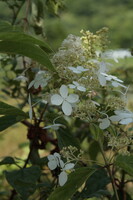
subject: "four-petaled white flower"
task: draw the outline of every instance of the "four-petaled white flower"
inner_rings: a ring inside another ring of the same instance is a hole
[[[90,69],[86,69],[82,66],[79,66],[75,67],[68,67],[70,70],[77,74],[79,74],[83,72],[88,71]]]
[[[68,86],[73,89],[75,89],[76,87],[77,90],[85,92],[86,90],[86,88],[78,83],[79,82],[73,81],[73,84],[69,84]]]
[[[48,167],[52,170],[56,169],[58,166],[61,170],[61,173],[59,175],[59,185],[62,186],[65,184],[68,178],[68,174],[65,172],[68,170],[72,170],[74,167],[74,163],[64,163],[62,159],[61,161],[61,157],[59,153],[55,153],[52,155],[50,155],[47,157],[49,161],[48,163]]]
[[[60,95],[58,94],[54,94],[51,98],[51,102],[53,105],[57,105],[58,106],[62,104],[62,110],[64,113],[64,114],[68,116],[71,115],[72,111],[72,107],[74,103],[75,105],[76,101],[77,103],[79,99],[79,96],[75,94],[69,94],[68,96],[68,87],[66,85],[62,85],[60,88],[59,93],[60,91]]]
[[[131,112],[127,110],[117,110],[113,112],[116,114],[112,116],[111,115],[110,120],[114,122],[119,122],[121,124],[125,124],[126,125],[133,122],[133,112]]]
[[[116,87],[120,86],[126,88],[128,88],[120,83],[122,83],[124,82],[116,77],[117,76],[109,75],[107,74],[102,72],[101,74],[104,76],[107,81],[111,81],[112,85],[112,86]]]
[[[100,122],[99,126],[101,130],[102,129],[103,130],[109,127],[110,125],[110,120],[107,118],[105,118],[101,119],[101,117],[98,121]]]
[[[36,75],[34,80],[31,81],[28,87],[29,90],[33,85],[36,90],[39,86],[44,87],[47,85],[48,81],[50,78],[46,77],[44,77],[44,76],[46,72],[44,71],[39,71]]]

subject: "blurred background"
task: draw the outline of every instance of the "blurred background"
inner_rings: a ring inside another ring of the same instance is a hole
[[[131,49],[133,46],[133,28],[132,24],[133,20],[133,0],[54,0],[59,3],[56,8],[52,4],[53,0],[47,0],[49,12],[47,12],[47,7],[43,14],[44,22],[43,20],[44,26],[44,31],[49,42],[54,49],[58,48],[63,39],[69,34],[73,34],[80,35],[80,30],[82,29],[89,30],[93,32],[105,26],[109,27],[109,38],[111,42],[110,48],[122,48]],[[5,3],[7,1],[0,1],[0,19],[6,20],[10,20],[12,16],[12,13]],[[20,18],[23,17],[23,12],[25,12],[25,5],[23,8],[18,17]],[[58,6],[62,7],[61,8],[60,12],[58,12]],[[9,0],[10,4],[16,0]],[[55,13],[53,16],[53,8]],[[41,13],[41,8],[40,11]]]

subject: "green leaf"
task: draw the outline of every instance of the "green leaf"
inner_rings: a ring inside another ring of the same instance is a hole
[[[33,194],[35,192],[36,188],[36,183],[39,178],[41,174],[41,171],[39,167],[37,166],[33,166],[28,168],[12,171],[13,172],[5,172],[6,178],[9,183],[20,195],[22,199],[23,200],[27,200],[29,196]]]
[[[46,67],[48,69],[52,71],[56,71],[55,70],[53,66],[46,53],[37,45],[35,45],[31,43],[19,41],[15,42],[17,41],[1,41],[0,44],[0,51],[1,53],[14,54],[18,54],[29,57],[30,58]]]
[[[0,165],[15,164],[16,164],[14,159],[11,157],[6,157],[0,162]]]
[[[23,116],[27,117],[27,114],[21,110],[17,108],[6,103],[0,101],[0,115],[9,115],[14,116],[15,115],[19,116]]]
[[[74,146],[78,148],[79,150],[80,148],[80,144],[77,138],[74,137],[69,130],[70,129],[65,129],[65,130],[62,128],[60,128],[57,133],[57,137],[58,143],[59,148],[62,149],[63,147]]]
[[[125,171],[130,175],[133,176],[133,155],[127,156],[129,155],[120,155],[116,157],[116,159],[115,164],[121,168]]]
[[[111,183],[110,182],[110,180],[105,169],[101,168],[100,168],[96,171],[95,172],[91,177],[87,180],[84,188],[80,195],[81,196],[84,198],[97,197],[101,198],[99,197],[106,196],[108,194],[109,196],[109,192],[106,189],[107,184]],[[99,167],[98,165],[97,168]]]
[[[90,142],[89,151],[88,150],[90,158],[92,160],[96,160],[96,158],[100,150],[100,148],[97,141],[94,140]]]
[[[1,32],[0,35],[0,40],[5,41],[18,42],[27,43],[31,44],[38,45],[43,49],[46,51],[51,52],[52,50],[49,46],[48,44],[43,41],[31,36],[30,35],[19,32],[15,32],[12,31],[8,32]]]
[[[0,131],[2,131],[14,124],[23,120],[24,119],[28,118],[28,115],[24,112],[21,110],[17,108],[7,104],[3,102],[0,102],[0,115],[4,115],[5,116],[1,116],[0,119]]]
[[[74,194],[82,185],[95,171],[95,169],[93,168],[85,167],[87,168],[83,167],[85,168],[79,168],[74,171],[76,172],[73,172],[69,175],[67,183],[62,187],[59,187],[56,189],[54,191],[50,196],[48,199],[49,200],[58,200],[60,199],[65,200],[69,200]]]
[[[94,140],[97,141],[101,140],[102,142],[103,138],[103,132],[99,127],[98,125],[91,123],[89,127],[90,129],[91,134]]]
[[[5,32],[18,30],[13,26],[7,21],[5,21],[1,20],[0,23],[0,32]]]
[[[18,122],[22,121],[22,120],[26,118],[23,116],[18,116],[12,115],[14,116],[8,115],[10,116],[6,116],[0,117],[0,131],[2,131],[11,126],[17,123]]]

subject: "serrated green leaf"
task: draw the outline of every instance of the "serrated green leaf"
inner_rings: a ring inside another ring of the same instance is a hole
[[[0,44],[0,51],[1,53],[14,54],[18,54],[29,57],[30,58],[46,67],[48,69],[52,71],[56,71],[55,70],[53,66],[46,53],[37,45],[35,45],[31,43],[19,41],[15,42],[17,41],[1,41]]]
[[[127,156],[129,155],[120,155],[116,157],[115,165],[119,166],[121,168],[125,171],[130,175],[133,176],[133,155]]]
[[[80,148],[80,144],[77,138],[76,138],[70,133],[68,129],[65,129],[65,130],[62,128],[60,128],[57,133],[57,137],[58,143],[59,148],[62,149],[63,147],[74,146],[78,148],[79,150]]]
[[[67,183],[62,187],[59,187],[56,189],[54,191],[49,197],[48,200],[58,200],[60,199],[65,200],[69,200],[74,194],[82,185],[95,171],[95,169],[93,168],[85,167],[87,168],[83,167],[85,168],[79,168],[74,171],[76,172],[73,172],[69,175]]]
[[[16,164],[14,159],[11,157],[6,157],[0,162],[0,165],[15,164]]]
[[[39,178],[41,174],[41,171],[39,167],[37,166],[33,166],[31,167],[22,169],[13,171],[11,172],[5,172],[6,178],[9,183],[20,195],[22,199],[23,200],[27,200],[27,198],[35,192],[36,188],[36,183]]]

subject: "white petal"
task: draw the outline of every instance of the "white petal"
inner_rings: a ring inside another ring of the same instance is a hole
[[[86,88],[82,86],[78,85],[80,86],[77,86],[77,88],[80,92],[81,91],[85,92],[86,90]]]
[[[67,97],[66,101],[68,101],[70,103],[75,103],[79,100],[79,96],[75,94],[71,94]]]
[[[102,121],[99,126],[101,130],[102,129],[103,130],[109,127],[110,125],[110,121],[106,118],[104,119],[102,119]]]
[[[81,73],[81,71],[75,68],[73,71],[74,73],[79,74]]]
[[[68,67],[71,71],[75,70],[75,67]]]
[[[100,106],[100,104],[95,101],[93,101],[91,102],[95,104],[94,105]]]
[[[62,186],[67,182],[68,177],[67,173],[63,171],[63,172],[60,173],[59,178],[59,185]]]
[[[60,95],[56,94],[52,96],[51,99],[51,103],[54,105],[61,105],[63,101],[63,99]]]
[[[48,162],[48,167],[52,170],[53,170],[57,167],[57,163],[56,160],[53,160]]]
[[[31,121],[33,117],[32,106],[29,111],[29,117]]]
[[[125,119],[123,119],[118,123],[122,124],[126,124],[125,125],[133,122],[133,118],[129,118]]]
[[[59,162],[61,168],[63,169],[65,165],[63,161],[60,159]]]
[[[112,81],[112,86],[117,87],[119,86],[119,83],[115,81]]]
[[[56,153],[52,154],[60,160],[60,154],[56,152],[54,152]]]
[[[99,74],[98,77],[99,81],[101,86],[105,86],[106,84],[106,78],[101,74]]]
[[[55,157],[52,155],[48,155],[47,157],[49,161],[51,161],[55,160]]]
[[[82,72],[87,71],[89,70],[84,68],[85,67],[79,66],[78,65],[77,70],[78,70]]]
[[[75,73],[79,73],[78,74],[82,72],[77,69],[78,68],[72,67],[68,67],[69,69]]]
[[[107,65],[103,62],[101,62],[100,65],[100,69],[99,70],[100,72],[104,72],[107,71],[106,66]]]
[[[70,116],[72,112],[72,108],[71,104],[66,101],[64,101],[62,105],[62,109],[65,115],[69,116],[69,114]]]
[[[68,87],[66,85],[62,85],[60,88],[60,93],[63,98],[66,98],[68,94]]]
[[[33,81],[35,80],[31,81],[28,87],[29,90],[33,85],[34,85],[35,81]]]
[[[74,168],[75,164],[73,163],[68,163],[68,165],[67,163],[63,169],[64,170],[69,170]]]
[[[114,115],[110,117],[110,120],[113,122],[117,122],[122,119],[121,118],[121,117],[116,115]]]
[[[123,113],[120,113],[117,115],[121,117],[121,119],[125,118],[129,118],[133,117],[133,114],[131,113],[125,112],[121,112]]]
[[[46,80],[45,82],[44,80],[41,84],[41,87],[45,87],[47,84]]]
[[[28,102],[31,107],[31,95],[29,94]]]
[[[75,81],[73,81],[73,83],[75,86],[79,86],[79,83]]]
[[[41,83],[38,81],[37,80],[34,84],[34,88],[37,89],[39,88],[37,87],[39,87]]]
[[[77,87],[76,86],[72,84],[69,84],[68,86],[73,89]]]

